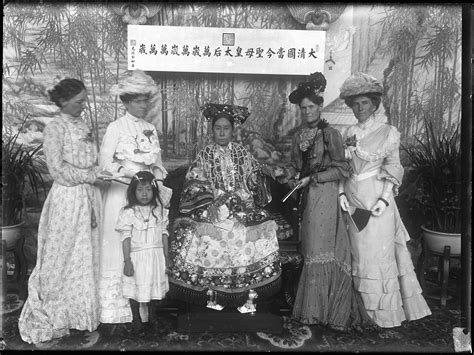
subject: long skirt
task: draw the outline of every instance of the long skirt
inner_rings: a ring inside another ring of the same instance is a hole
[[[302,216],[300,232],[301,245],[300,250],[303,256],[304,260],[292,313],[292,317],[302,323],[323,325],[340,330],[347,330],[374,326],[364,308],[360,297],[354,289],[351,274],[351,260],[349,239],[346,227],[338,201],[338,183],[334,181],[321,184],[310,184],[306,201],[306,205]]]
[[[406,244],[410,237],[400,217],[394,198],[389,197],[389,205],[380,217],[370,217],[368,225],[358,233],[353,224],[349,222],[349,230],[352,252],[352,272],[356,289],[360,293],[368,313],[373,320],[381,327],[393,327],[400,326],[403,320],[416,320],[432,314],[422,294],[422,290],[417,279],[411,257]],[[345,189],[350,205],[368,210],[375,204],[383,189],[383,182],[373,176],[358,182],[349,178],[345,184]]]
[[[99,298],[97,289],[99,262],[99,235],[101,204],[100,190],[92,185],[84,184],[70,187],[61,185],[54,182],[43,207],[39,223],[38,236],[37,263],[28,281],[28,290],[29,294],[21,313],[18,324],[21,337],[25,342],[32,343],[43,342],[68,335],[70,329],[94,331],[99,326]],[[99,226],[92,227],[93,212]]]

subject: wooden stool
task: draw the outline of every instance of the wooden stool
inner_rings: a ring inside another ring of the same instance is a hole
[[[25,255],[23,249],[25,238],[23,235],[17,240],[16,244],[7,249],[5,240],[2,241],[2,274],[3,290],[4,300],[7,293],[7,285],[12,285],[12,282],[8,280],[7,275],[6,252],[13,252],[15,261],[14,281],[13,282],[14,288],[19,294],[19,299],[26,300],[27,290],[26,280],[27,272],[27,264]]]
[[[429,250],[429,249],[424,242],[423,245],[422,252],[418,261],[417,270],[417,276],[421,286],[423,290],[426,290],[426,285],[425,280],[424,273],[426,266],[426,259],[431,256],[435,256],[438,257],[438,264],[437,281],[441,288],[441,294],[440,296],[441,306],[446,306],[447,297],[448,297],[447,293],[449,281],[450,271],[450,264],[451,258],[459,259],[461,255],[451,255],[451,250],[450,246],[444,246],[444,251],[441,253]]]

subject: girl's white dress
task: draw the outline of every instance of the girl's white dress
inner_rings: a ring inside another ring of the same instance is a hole
[[[165,258],[163,249],[162,234],[167,234],[166,227],[168,223],[168,210],[157,207],[153,211],[157,218],[155,218],[151,212],[152,208],[149,206],[136,206],[128,209],[123,208],[120,212],[116,227],[116,230],[121,233],[121,239],[122,243],[126,238],[131,238],[131,251],[130,255],[134,269],[134,275],[129,277],[124,275],[122,277],[122,288],[124,297],[131,298],[139,302],[148,302],[153,299],[163,299],[169,289],[168,278],[165,272]]]
[[[103,228],[101,232],[99,292],[101,308],[99,320],[103,323],[124,323],[133,321],[128,298],[123,296],[121,284],[123,272],[123,257],[120,233],[115,230],[117,219],[121,208],[126,205],[126,197],[127,185],[113,182],[104,195],[103,206]],[[101,168],[117,175],[119,168],[123,166],[136,172],[143,170],[151,170],[155,166],[162,167],[161,152],[156,129],[152,124],[126,113],[124,116],[109,124],[102,142],[99,161]],[[147,307],[140,309],[142,321],[148,321]]]

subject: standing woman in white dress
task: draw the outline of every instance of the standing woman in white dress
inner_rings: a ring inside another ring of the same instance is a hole
[[[108,126],[102,142],[99,162],[102,170],[128,183],[137,172],[145,170],[152,172],[158,182],[163,203],[169,201],[170,189],[163,186],[162,182],[167,173],[162,164],[161,151],[155,126],[145,120],[149,107],[150,100],[158,91],[153,79],[141,70],[126,71],[118,83],[112,87],[111,93],[119,96],[126,109],[126,113]],[[113,182],[104,195],[103,226],[101,233],[99,294],[101,305],[100,322],[105,323],[127,323],[132,321],[132,314],[128,298],[123,296],[121,285],[124,263],[120,233],[115,228],[120,209],[126,205],[126,197],[127,185]],[[148,322],[148,307],[140,307],[142,322]]]
[[[410,238],[401,218],[394,199],[401,183],[404,171],[399,158],[400,133],[395,127],[375,120],[375,113],[381,102],[383,87],[375,78],[363,73],[355,73],[344,82],[340,90],[340,96],[353,111],[358,123],[349,127],[343,136],[346,143],[346,156],[350,161],[354,174],[339,185],[339,193],[341,208],[346,211],[354,207],[372,211],[368,223],[362,230],[358,230],[353,223],[349,220],[349,234],[351,246],[353,279],[355,288],[361,295],[368,314],[380,327],[388,328],[400,326],[403,321],[419,319],[431,314],[430,310],[423,296],[406,243]]]

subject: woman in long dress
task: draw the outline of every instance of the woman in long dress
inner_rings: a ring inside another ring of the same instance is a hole
[[[276,234],[277,226],[266,211],[259,207],[272,201],[262,177],[262,168],[253,156],[241,145],[231,141],[235,123],[242,124],[249,114],[247,109],[239,106],[214,104],[207,104],[202,108],[204,116],[212,121],[214,142],[200,151],[188,171],[180,202],[180,211],[184,215],[175,221],[170,238],[170,295],[185,302],[203,305],[207,304],[216,309],[226,306],[244,306],[247,299],[255,297],[255,293],[260,301],[278,292],[281,285],[280,277],[281,273],[278,242]]]
[[[361,295],[369,316],[381,327],[393,327],[400,326],[402,321],[419,319],[431,314],[422,293],[406,243],[410,237],[400,217],[394,198],[402,181],[404,171],[399,158],[400,134],[396,127],[375,121],[375,112],[380,105],[383,87],[375,78],[363,73],[356,73],[347,79],[341,87],[340,96],[353,111],[358,123],[348,128],[344,135],[348,157],[354,173],[339,186],[340,202],[343,209],[349,212],[356,208],[372,211],[367,226],[361,230],[356,228],[355,224],[350,221],[349,228],[352,256],[352,271],[355,287]]]
[[[60,109],[60,115],[45,127],[43,148],[49,172],[54,181],[44,204],[39,222],[38,235],[37,261],[28,283],[29,294],[21,313],[18,324],[21,338],[28,343],[39,343],[68,335],[70,329],[94,331],[99,326],[99,299],[97,290],[99,261],[99,226],[101,215],[101,199],[98,176],[97,149],[90,129],[80,116],[87,99],[86,88],[81,81],[74,79],[64,79],[49,91],[51,99]]]
[[[300,194],[299,204],[301,220],[299,233],[301,242],[300,249],[304,262],[297,289],[296,297],[292,312],[292,317],[302,323],[324,325],[336,330],[347,331],[353,329],[374,326],[363,307],[362,302],[353,288],[351,275],[350,246],[345,224],[338,202],[338,181],[350,175],[350,167],[345,158],[341,133],[320,117],[323,103],[322,93],[326,86],[326,80],[321,73],[315,72],[305,81],[301,82],[289,97],[290,102],[299,105],[304,122],[294,136],[291,154],[291,165],[285,169],[285,177],[291,185],[297,186]]]
[[[127,323],[132,321],[132,314],[128,298],[122,295],[121,280],[123,273],[123,258],[120,234],[115,228],[120,209],[126,205],[126,197],[127,185],[132,177],[139,171],[146,170],[151,171],[159,181],[160,191],[163,201],[169,201],[169,190],[161,184],[167,173],[162,164],[161,153],[157,131],[154,125],[144,119],[148,112],[150,98],[157,92],[157,88],[152,78],[141,70],[135,70],[124,73],[118,84],[112,88],[111,93],[119,96],[126,109],[125,115],[110,123],[103,138],[100,153],[100,166],[105,172],[126,183],[113,182],[104,195],[103,227],[101,233],[99,294],[101,305],[100,322],[105,323]],[[142,322],[148,322],[148,307],[140,307]]]

